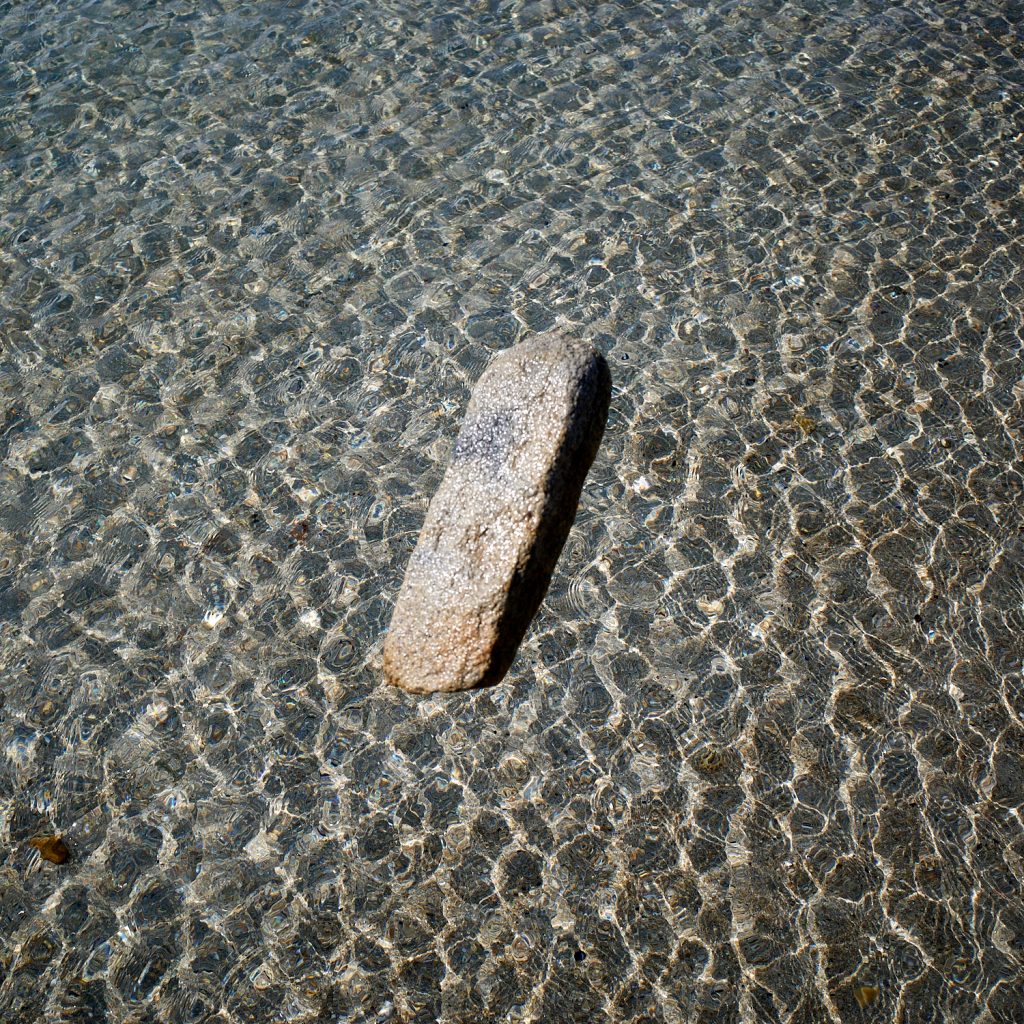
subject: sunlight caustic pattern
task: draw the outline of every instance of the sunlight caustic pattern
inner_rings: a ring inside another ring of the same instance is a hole
[[[785,1022],[1020,1022],[1024,981],[1022,345],[1024,341],[1024,7],[1008,0],[595,3],[38,2],[0,2],[0,1019],[18,1024],[370,1024]],[[504,684],[489,691],[416,699],[381,685],[379,653],[395,594],[474,382],[493,352],[549,328],[579,333],[606,353],[615,384],[609,424],[550,592]],[[66,843],[65,863],[42,858],[48,836]]]

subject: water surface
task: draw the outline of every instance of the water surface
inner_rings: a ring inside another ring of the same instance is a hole
[[[199,1024],[839,1022],[1024,1021],[1024,702],[1023,373],[1024,9],[1017,0],[646,3],[7,2],[0,14],[0,1018],[13,1024]],[[609,358],[616,383],[610,424],[550,593],[505,684],[485,692],[419,699],[381,687],[378,658],[393,599],[474,383],[492,352],[552,327],[592,339]],[[72,853],[63,866],[42,861],[29,839],[58,834]]]

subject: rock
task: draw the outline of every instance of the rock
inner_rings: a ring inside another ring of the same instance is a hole
[[[29,844],[38,851],[42,859],[58,865],[67,862],[69,855],[69,851],[66,845],[60,837],[50,835],[35,837],[29,840]]]
[[[499,682],[510,668],[515,652],[542,600],[576,514],[583,483],[600,444],[610,403],[611,380],[607,362],[589,344],[550,334],[537,336],[495,355],[475,387],[445,475],[431,503],[398,598],[384,646],[385,681],[413,692],[455,691]]]

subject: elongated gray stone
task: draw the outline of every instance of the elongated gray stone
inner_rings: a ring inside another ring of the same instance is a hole
[[[550,334],[536,336],[494,356],[475,387],[445,475],[430,505],[398,598],[384,646],[383,668],[386,681],[416,693],[459,690],[500,682],[510,667],[516,651],[543,598],[575,516],[583,484],[598,449],[607,418],[611,388],[610,373],[604,358],[587,343]]]

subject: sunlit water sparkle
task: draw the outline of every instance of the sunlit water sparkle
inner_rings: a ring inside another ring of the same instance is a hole
[[[861,1022],[1024,1022],[1024,682],[1024,389],[1024,7],[1014,0],[594,3],[39,2],[0,0],[0,1021],[128,1024]],[[553,326],[590,338],[608,355],[616,385],[609,427],[549,595],[505,684],[485,692],[421,699],[381,687],[378,658],[393,599],[474,383],[492,352]],[[58,834],[72,853],[64,865],[42,861],[30,838]]]

